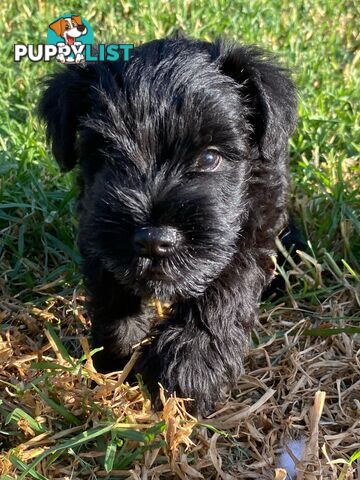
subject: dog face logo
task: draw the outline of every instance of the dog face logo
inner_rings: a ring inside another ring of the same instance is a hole
[[[86,35],[87,31],[86,26],[82,22],[81,16],[75,16],[75,15],[69,18],[60,18],[48,26],[55,32],[57,36],[64,38],[66,44],[73,45],[78,37]]]
[[[91,28],[87,21],[79,15],[75,14],[65,14],[54,21],[49,25],[47,37],[49,44],[57,45],[60,49],[60,51],[56,58],[60,63],[78,63],[84,59],[83,50],[85,45],[93,43],[93,33]]]

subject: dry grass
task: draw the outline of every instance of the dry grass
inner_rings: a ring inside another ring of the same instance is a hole
[[[102,376],[94,370],[86,337],[87,323],[83,309],[83,299],[77,292],[70,300],[58,296],[47,302],[47,308],[39,309],[2,297],[0,304],[3,333],[0,350],[1,411],[8,414],[19,408],[31,417],[14,414],[5,427],[5,448],[0,463],[3,475],[52,479],[102,478],[157,479],[168,478],[193,479],[285,479],[287,473],[279,467],[278,460],[290,439],[301,439],[305,444],[301,458],[297,459],[292,451],[287,452],[297,463],[297,479],[360,479],[353,453],[360,450],[360,378],[359,335],[354,335],[345,318],[353,314],[357,292],[348,282],[348,287],[340,289],[314,308],[306,311],[292,296],[292,306],[280,304],[261,314],[254,338],[255,347],[249,352],[246,364],[247,374],[242,377],[226,403],[207,419],[195,419],[186,412],[182,400],[175,398],[165,399],[163,412],[153,413],[143,388],[125,383],[127,371]],[[337,334],[322,318],[330,314],[339,318],[337,325],[341,332]],[[30,473],[19,475],[36,458],[38,462]],[[117,464],[129,464],[124,468],[116,468],[116,463],[108,463],[117,454]],[[287,275],[300,276],[305,273],[301,267]],[[60,328],[61,344],[55,332]],[[77,359],[84,353],[83,362]]]

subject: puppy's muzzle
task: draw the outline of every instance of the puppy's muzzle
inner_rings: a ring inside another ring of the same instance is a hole
[[[137,254],[142,257],[154,258],[155,257],[166,257],[172,254],[176,248],[181,244],[181,236],[177,229],[170,227],[144,227],[136,230],[133,239],[134,248]]]

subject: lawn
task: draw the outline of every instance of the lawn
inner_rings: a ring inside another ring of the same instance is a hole
[[[292,438],[305,444],[296,479],[360,479],[360,357],[360,314],[359,129],[359,14],[355,0],[276,0],[124,1],[68,2],[63,6],[32,0],[3,0],[0,13],[1,56],[0,73],[0,473],[1,478],[70,479],[123,478],[136,479],[191,478],[216,479],[285,479],[279,467],[279,456]],[[77,13],[89,20],[98,43],[140,43],[171,34],[178,27],[191,36],[209,40],[222,36],[244,43],[254,43],[276,53],[291,68],[299,90],[299,124],[291,142],[292,208],[308,246],[298,265],[288,264],[277,273],[285,277],[286,291],[282,297],[264,302],[253,337],[253,347],[247,359],[247,371],[224,405],[209,419],[194,419],[184,411],[181,400],[169,399],[160,413],[151,412],[144,385],[131,387],[123,381],[126,374],[116,373],[106,377],[93,371],[87,336],[88,327],[79,268],[79,255],[75,245],[76,223],[72,208],[77,191],[72,174],[61,175],[45,142],[44,128],[35,116],[42,77],[56,68],[54,63],[13,62],[14,43],[45,43],[48,24],[65,12]]]

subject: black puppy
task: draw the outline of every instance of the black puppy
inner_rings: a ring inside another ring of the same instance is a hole
[[[129,61],[69,66],[49,79],[40,106],[55,157],[65,172],[79,164],[81,191],[78,207],[80,248],[95,346],[105,346],[94,358],[100,372],[121,369],[131,356],[134,346],[148,336],[152,340],[142,347],[141,356],[135,368],[142,376],[156,403],[159,381],[169,393],[194,398],[198,412],[207,413],[242,373],[242,363],[262,292],[272,279],[274,266],[271,257],[276,254],[275,238],[287,223],[288,171],[288,140],[296,124],[296,90],[286,71],[257,48],[182,39],[165,39],[151,42],[135,49]],[[160,322],[151,303],[154,299],[171,305]]]

